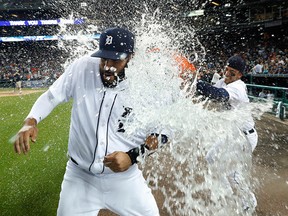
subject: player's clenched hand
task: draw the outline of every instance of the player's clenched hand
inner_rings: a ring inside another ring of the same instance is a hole
[[[19,131],[15,137],[14,144],[14,148],[16,153],[21,154],[22,151],[25,155],[30,149],[30,145],[29,141],[35,142],[38,132],[38,128],[37,130],[36,125],[37,123],[35,119],[33,119],[30,118],[25,121],[24,125]]]
[[[127,153],[119,151],[117,151],[110,154],[106,155],[103,162],[105,166],[110,168],[112,171],[117,172],[121,172],[125,171],[131,166],[131,162],[130,158]]]
[[[145,145],[147,146],[149,150],[156,150],[158,147],[158,140],[157,136],[153,135],[151,135],[147,137],[145,141]]]

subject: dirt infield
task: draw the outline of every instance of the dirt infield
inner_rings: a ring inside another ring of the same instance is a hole
[[[9,90],[3,89],[5,90],[0,90],[0,97],[16,96],[18,96],[30,94],[38,92],[42,92],[46,91],[42,89],[23,89],[20,94],[20,92],[19,91],[15,90],[15,91],[12,89],[7,89]]]
[[[262,216],[271,215],[284,216],[288,215],[288,120],[282,121],[272,115],[265,114],[260,121],[256,121],[256,126],[258,130],[259,138],[258,145],[254,153],[254,169],[255,177],[259,179],[261,186],[256,193],[258,202],[257,215]]]

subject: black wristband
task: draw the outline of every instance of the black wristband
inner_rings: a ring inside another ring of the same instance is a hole
[[[149,147],[147,145],[143,144],[139,147],[136,147],[132,149],[127,152],[126,152],[130,158],[132,165],[138,162],[137,158],[140,154],[140,150],[142,155],[145,153],[145,149],[149,150]]]
[[[139,147],[135,147],[137,148],[134,148],[130,150],[127,152],[126,152],[130,158],[132,165],[138,162],[137,159],[137,158],[139,155]]]

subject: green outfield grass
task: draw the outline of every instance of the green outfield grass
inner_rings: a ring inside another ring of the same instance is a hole
[[[10,216],[52,216],[56,214],[60,190],[67,160],[67,146],[70,116],[71,103],[61,104],[45,119],[38,125],[39,131],[38,137],[36,143],[31,145],[31,151],[26,155],[19,155],[14,152],[13,144],[9,143],[9,139],[21,128],[23,121],[29,112],[33,104],[42,93],[35,93],[30,95],[9,97],[0,97],[0,118],[1,124],[0,128],[1,142],[0,157],[1,163],[0,168],[0,215]]]

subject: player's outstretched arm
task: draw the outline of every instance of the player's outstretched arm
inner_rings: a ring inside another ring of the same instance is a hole
[[[25,154],[29,152],[30,148],[30,138],[32,142],[35,142],[38,134],[38,128],[36,127],[37,123],[36,119],[32,118],[27,118],[29,119],[26,119],[23,126],[19,131],[15,137],[14,144],[14,148],[16,153],[20,154],[23,153]]]
[[[61,101],[57,101],[49,90],[48,90],[40,96],[36,101],[33,106],[25,121],[23,126],[19,131],[15,137],[13,141],[14,143],[14,148],[16,153],[21,154],[22,151],[25,155],[30,149],[30,140],[35,143],[38,132],[38,128],[37,130],[36,125],[50,114],[51,112]]]
[[[197,90],[200,94],[205,96],[211,99],[214,99],[221,102],[227,102],[229,99],[229,94],[226,89],[222,88],[218,88],[213,86],[209,83],[202,81],[198,81],[196,87],[197,85]]]

